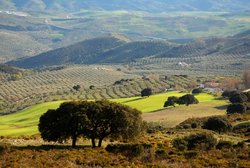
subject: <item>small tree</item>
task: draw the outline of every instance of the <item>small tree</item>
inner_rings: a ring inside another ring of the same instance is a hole
[[[82,88],[81,87],[80,85],[77,85],[73,86],[73,89],[77,91],[78,91]]]
[[[201,88],[196,88],[192,90],[192,94],[197,94],[202,93],[203,89]]]
[[[227,98],[229,98],[238,93],[239,92],[232,90],[234,91],[226,90],[222,93],[222,97]]]
[[[242,93],[237,93],[239,94],[234,94],[234,95],[229,98],[231,99],[229,99],[231,103],[244,103],[248,101],[248,96],[247,98],[246,94]]]
[[[143,97],[147,96],[148,98],[151,94],[152,96],[152,89],[150,88],[146,88],[142,90],[141,93],[142,98]]]
[[[168,100],[164,103],[164,107],[172,106],[175,107],[175,104],[178,103],[179,98],[175,96],[168,97]]]
[[[232,104],[228,106],[227,110],[227,114],[241,113],[242,114],[246,112],[246,106],[244,104],[236,103],[234,104]]]
[[[200,102],[193,96],[195,95],[187,94],[179,98],[178,103],[179,104],[186,104],[186,106],[189,106],[191,104],[197,104]]]
[[[204,124],[203,128],[206,129],[215,131],[220,133],[222,132],[226,132],[230,130],[232,126],[231,126],[230,122],[226,119],[221,117],[210,117]]]

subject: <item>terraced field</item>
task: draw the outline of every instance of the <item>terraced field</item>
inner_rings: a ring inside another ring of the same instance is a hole
[[[166,92],[168,93],[154,95],[147,98],[136,97],[117,99],[112,99],[112,101],[119,102],[138,109],[145,113],[143,115],[147,121],[152,121],[156,122],[158,121],[163,122],[161,121],[167,122],[169,127],[173,127],[187,118],[197,116],[221,115],[225,114],[225,109],[218,108],[228,103],[222,100],[217,100],[215,97],[208,94],[200,94],[196,96],[200,103],[200,104],[187,107],[185,106],[180,106],[173,108],[164,109],[163,106],[164,103],[169,96],[181,96],[187,93],[182,93],[175,91],[173,92]],[[0,117],[0,135],[10,136],[27,135],[33,135],[38,133],[37,126],[40,116],[49,109],[54,109],[58,107],[64,101],[56,101],[54,102],[49,102],[36,105],[22,111],[12,114]]]
[[[0,100],[5,103],[0,104],[0,113],[6,113],[17,111],[36,104],[53,101],[60,100],[85,99],[102,99],[125,98],[140,95],[141,90],[147,87],[149,87],[153,89],[155,93],[160,93],[171,87],[188,88],[192,88],[196,81],[196,77],[182,76],[170,76],[166,79],[162,79],[156,76],[155,78],[148,78],[142,79],[142,77],[138,75],[134,75],[130,74],[130,71],[117,71],[115,66],[103,66],[94,65],[90,66],[74,66],[66,68],[62,70],[41,72],[34,75],[28,76],[16,81],[4,82],[0,84]],[[77,91],[72,88],[76,85],[80,85],[81,89]]]

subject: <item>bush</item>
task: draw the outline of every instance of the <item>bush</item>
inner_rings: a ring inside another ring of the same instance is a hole
[[[216,144],[216,149],[221,149],[219,150],[224,149],[229,149],[233,147],[233,143],[229,141],[219,141],[217,145]]]
[[[163,124],[165,123],[155,122],[148,122],[148,124],[147,122],[145,126],[146,128],[146,132],[150,134],[153,133],[160,132],[164,132],[168,130],[168,128]]]
[[[173,146],[177,149],[181,151],[187,150],[188,143],[186,139],[184,138],[175,138],[172,142]]]
[[[227,114],[231,114],[240,113],[242,114],[247,112],[246,111],[247,107],[243,104],[237,103],[233,104],[232,104],[228,106],[227,110]]]
[[[179,104],[186,104],[186,106],[190,105],[191,104],[198,104],[199,102],[194,96],[190,94],[187,94],[179,98],[178,103]]]
[[[191,135],[186,138],[188,143],[188,150],[199,149],[209,150],[210,149],[214,147],[215,147],[215,146],[217,142],[216,138],[210,133],[205,133],[205,132],[203,133],[199,133]]]
[[[195,122],[194,121],[191,125],[191,129],[192,128],[194,129],[198,127],[198,124]]]
[[[6,143],[0,143],[0,154],[2,154],[6,152],[9,152],[11,149],[11,145]]]
[[[203,128],[206,129],[215,131],[220,133],[223,132],[227,132],[227,131],[231,130],[232,127],[230,123],[226,118],[218,117],[210,117],[204,124]]]
[[[201,88],[196,88],[192,90],[192,94],[197,94],[202,93],[203,89]]]
[[[239,92],[235,91],[226,90],[222,93],[222,97],[227,98],[229,98],[238,93]]]
[[[208,150],[216,146],[217,141],[216,139],[212,134],[204,132],[205,133],[199,133],[190,135],[183,138],[177,138],[173,140],[173,146],[179,150],[192,150],[196,149],[203,150]]]
[[[132,158],[140,156],[144,153],[145,150],[153,148],[151,144],[110,144],[108,145],[107,145],[106,149],[108,152],[115,153],[120,153],[128,157]]]
[[[147,96],[148,97],[153,94],[152,91],[152,89],[150,88],[146,88],[142,90],[141,93],[141,97],[143,97]]]
[[[164,103],[164,107],[172,106],[175,107],[175,104],[178,103],[179,98],[175,96],[168,97],[168,100]]]
[[[230,99],[229,99],[231,103],[244,103],[248,101],[248,96],[247,98],[246,94],[242,93],[237,93],[239,94],[236,94],[230,97]]]

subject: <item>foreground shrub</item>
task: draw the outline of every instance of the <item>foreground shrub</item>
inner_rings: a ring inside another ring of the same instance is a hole
[[[168,130],[170,128],[166,127],[167,126],[163,123],[157,122],[147,122],[145,125],[146,128],[146,132],[150,134],[153,133],[160,132],[164,132]]]
[[[0,154],[2,154],[6,152],[9,152],[11,149],[11,145],[9,144],[4,143],[0,143]]]
[[[187,150],[188,143],[186,139],[184,138],[175,138],[172,142],[173,146],[177,149],[181,151],[186,150]]]
[[[218,117],[210,117],[204,124],[203,128],[206,129],[215,131],[220,133],[222,132],[226,132],[232,129],[230,128],[232,127],[230,123],[226,118]]]
[[[233,143],[229,141],[219,141],[217,145],[216,144],[216,149],[229,149],[233,147]]]
[[[216,138],[210,133],[202,132],[204,133],[199,133],[190,135],[183,138],[177,138],[173,140],[173,146],[179,150],[192,150],[196,149],[203,150],[208,150],[214,147],[216,147],[215,146],[217,142]]]
[[[115,153],[120,153],[130,158],[132,158],[142,156],[145,151],[151,149],[152,147],[152,145],[150,144],[111,144],[107,145],[106,149],[108,152]]]

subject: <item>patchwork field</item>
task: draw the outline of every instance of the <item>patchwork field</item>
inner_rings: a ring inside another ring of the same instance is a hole
[[[223,100],[218,100],[213,96],[205,93],[197,95],[196,97],[201,103],[197,105],[183,106],[178,106],[174,108],[168,108],[164,109],[163,105],[169,96],[181,96],[187,94],[175,91],[162,94],[154,95],[146,98],[136,97],[116,99],[112,99],[112,100],[132,107],[142,111],[143,112],[143,116],[146,121],[163,122],[169,127],[172,127],[183,121],[188,118],[195,117],[200,117],[214,115],[221,115],[225,114],[225,108],[222,107],[228,103]],[[38,133],[37,126],[40,116],[49,109],[56,109],[64,101],[57,101],[53,102],[49,102],[36,105],[16,113],[0,117],[0,135],[5,136],[33,135]]]

